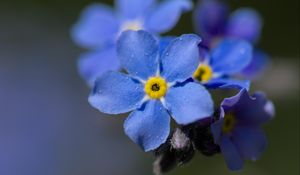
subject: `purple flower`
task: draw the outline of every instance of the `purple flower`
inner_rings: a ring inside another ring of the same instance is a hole
[[[254,94],[253,96],[249,96],[248,91],[243,88],[237,95],[230,98],[224,99],[221,105],[220,119],[211,125],[211,129],[214,139],[215,143],[219,145],[228,167],[231,170],[240,170],[243,166],[243,161],[248,159],[254,161],[258,159],[267,146],[267,142],[266,137],[261,128],[261,125],[265,123],[271,119],[274,115],[274,107],[271,101],[266,98],[264,94],[259,92]]]
[[[81,76],[91,85],[92,85],[98,76],[109,70],[116,70],[121,67],[116,55],[116,41],[122,32],[128,30],[145,30],[154,34],[158,34],[166,32],[173,28],[179,19],[182,13],[191,10],[193,5],[190,0],[178,0],[164,1],[159,3],[155,0],[116,0],[116,10],[113,9],[103,4],[97,3],[90,5],[83,11],[79,21],[74,26],[72,30],[72,39],[80,46],[93,50],[93,52],[82,55],[78,65]]]
[[[221,2],[217,0],[203,0],[201,4],[200,2],[199,4],[194,12],[194,26],[197,33],[201,33],[201,34],[204,38],[204,44],[209,44],[213,40],[218,37],[223,37],[223,36],[225,32],[225,28],[229,14],[229,10],[226,4]]]
[[[234,38],[246,40],[252,44],[256,44],[259,40],[261,34],[262,24],[262,20],[259,14],[254,10],[250,8],[240,8],[230,14],[229,11],[229,7],[223,1],[217,0],[203,0],[198,6],[195,11],[194,16],[195,29],[204,38],[203,44],[210,48],[215,47],[218,42],[224,39],[229,38]],[[268,55],[257,49],[254,49],[253,58],[249,64],[240,74],[248,78],[256,78],[265,68],[268,62]]]

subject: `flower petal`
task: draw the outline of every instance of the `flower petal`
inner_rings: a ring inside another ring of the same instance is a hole
[[[194,72],[197,68],[200,61],[199,56],[198,44],[199,44],[201,40],[197,35],[191,34],[185,34],[171,41],[170,45],[166,48],[161,57],[162,66],[161,75],[166,78],[167,82],[176,82],[174,81],[182,82],[192,76]]]
[[[116,3],[118,4],[116,4],[123,17],[129,19],[141,18],[145,14],[149,11],[154,4],[156,0],[117,0]]]
[[[115,38],[119,30],[119,22],[116,17],[112,9],[107,6],[97,3],[89,6],[83,11],[79,21],[77,24],[75,24],[72,30],[72,37],[77,44],[83,47],[95,49],[93,48],[99,48],[110,44],[115,42]]]
[[[267,98],[265,94],[261,92],[257,92],[251,96],[249,95],[247,91],[243,91],[240,97],[240,100],[236,107],[235,111],[238,118],[243,121],[247,124],[251,124],[256,125],[262,124],[268,121],[273,118],[275,113],[273,103],[269,100]]]
[[[161,144],[165,143],[169,135],[170,129],[170,119],[169,115],[162,105],[160,101],[154,100],[150,100],[141,108],[137,110],[132,112],[126,120],[124,124],[124,128],[127,135],[137,144],[145,151],[150,151],[158,148]]]
[[[252,56],[252,46],[247,42],[242,40],[228,39],[224,39],[218,46],[212,50],[210,63],[215,73],[216,72],[222,74],[232,74],[237,73],[243,69],[250,63]]]
[[[262,51],[256,49],[253,54],[253,57],[251,61],[247,67],[245,67],[241,73],[244,77],[251,79],[254,79],[259,78],[259,77],[265,70],[269,64],[269,60],[270,60],[268,55]]]
[[[258,128],[248,127],[237,127],[232,135],[234,143],[236,144],[239,151],[244,159],[249,159],[253,161],[257,160],[266,149],[267,145],[267,140],[265,135],[262,130]]]
[[[139,107],[145,95],[143,88],[143,85],[139,82],[131,78],[124,74],[117,72],[110,71],[105,73],[100,77],[96,80],[94,88],[92,92],[89,97],[89,103],[94,107],[100,111],[105,113],[112,114],[116,114],[125,113],[135,109]]]
[[[172,40],[176,39],[176,37],[174,36],[162,36],[164,37],[160,37],[159,40],[159,50],[160,54],[162,54],[164,50],[168,47]]]
[[[131,74],[145,80],[149,78],[150,76],[154,76],[158,70],[159,66],[159,60],[158,62],[159,55],[158,44],[156,40],[150,33],[143,31],[137,31],[139,32],[131,31],[124,31],[120,37],[117,46],[117,52],[122,66]]]
[[[259,92],[256,93],[251,97],[246,89],[242,89],[238,94],[232,97],[224,99],[221,105],[225,111],[225,112],[229,111],[233,111],[235,114],[240,123],[242,122],[243,124],[248,125],[260,125],[270,120],[274,115],[274,107],[271,101],[269,101],[263,93]]]
[[[116,54],[116,47],[112,47],[110,48],[95,52],[92,52],[81,55],[78,64],[78,68],[81,76],[87,81],[89,85],[93,86],[94,83],[97,77],[110,70],[116,70],[120,68],[120,64]]]
[[[227,21],[228,16],[229,14],[229,10],[226,4],[221,2],[217,0],[205,0],[198,4],[198,5],[195,11],[194,12],[194,22],[197,33],[199,33],[203,34],[205,39],[207,38],[211,39],[220,35],[223,35]]]
[[[197,83],[191,82],[187,82],[189,83],[176,85],[170,88],[167,93],[165,99],[165,103],[167,108],[170,112],[175,120],[178,124],[188,124],[204,118],[210,117],[214,112],[212,99],[208,91],[201,85]]]
[[[214,78],[216,79],[212,79],[203,85],[206,85],[204,86],[210,89],[241,89],[245,88],[245,89],[249,90],[250,86],[250,81],[248,80],[237,80],[233,79],[219,78]]]
[[[216,144],[220,144],[221,141],[222,131],[224,120],[225,119],[221,118],[220,119],[212,124],[211,125],[211,132],[213,136],[214,140],[215,145]],[[224,114],[223,112],[223,116],[224,118]]]
[[[232,13],[232,14],[229,20],[227,28],[227,35],[231,37],[236,37],[236,38],[248,40],[250,42],[254,42],[258,40],[260,36],[262,25],[262,21],[260,16],[254,9],[248,8],[241,8]]]
[[[233,171],[239,170],[242,169],[243,165],[243,161],[238,151],[236,146],[234,144],[230,139],[229,137],[225,136],[223,136],[221,142],[220,147],[228,168]]]
[[[155,10],[151,13],[150,14],[145,21],[146,23],[145,25],[148,31],[155,33],[161,33],[166,32],[173,28],[175,26],[179,19],[181,15],[181,13],[188,11],[192,9],[193,5],[192,1],[188,0],[171,0],[173,1],[168,0],[170,1],[165,1],[155,8]]]

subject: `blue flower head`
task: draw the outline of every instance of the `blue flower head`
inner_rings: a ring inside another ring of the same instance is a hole
[[[96,80],[94,88],[89,98],[90,104],[102,112],[110,114],[118,114],[133,111],[126,120],[124,124],[124,128],[126,133],[135,143],[139,145],[146,151],[154,150],[167,140],[169,135],[170,127],[170,116],[179,124],[188,124],[197,120],[211,116],[213,112],[213,103],[210,95],[206,89],[200,84],[192,82],[186,80],[190,78],[197,67],[199,59],[198,45],[201,39],[197,36],[192,34],[187,34],[173,40],[171,42],[161,54],[156,39],[150,33],[143,31],[126,31],[121,35],[117,44],[117,52],[122,66],[129,74],[111,71],[105,73]]]
[[[231,14],[229,12],[229,7],[223,1],[217,0],[203,0],[197,7],[194,14],[194,18],[195,28],[198,33],[201,33],[204,39],[203,44],[210,48],[213,48],[220,41],[227,38],[233,38],[246,40],[252,44],[256,44],[260,38],[262,26],[262,20],[259,14],[254,10],[250,8],[240,8],[235,11]],[[254,78],[261,74],[261,73],[265,68],[268,62],[268,56],[262,51],[258,49],[254,49],[253,53],[253,57],[249,63],[239,74],[243,75],[248,78]]]
[[[248,65],[251,60],[252,56],[252,46],[247,42],[242,40],[232,39],[226,39],[219,43],[215,48],[210,51],[206,48],[199,46],[200,58],[200,63],[197,69],[194,73],[193,78],[194,80],[203,84],[208,88],[235,88],[240,89],[244,88],[249,89],[250,83],[248,80],[242,80],[232,79],[233,76],[238,74]]]
[[[268,100],[263,93],[256,93],[252,96],[249,95],[247,90],[243,89],[236,96],[229,98],[224,99],[221,105],[220,112],[220,119],[211,125],[211,129],[214,139],[215,143],[219,145],[222,153],[229,169],[232,170],[240,170],[243,165],[243,161],[248,159],[254,161],[258,159],[266,148],[267,144],[266,138],[261,128],[262,124],[270,120],[274,115],[274,107],[271,101]]]
[[[117,70],[120,66],[120,64],[116,54],[116,41],[122,32],[128,30],[145,30],[154,34],[157,34],[166,32],[175,26],[182,13],[191,9],[193,5],[190,0],[166,0],[160,3],[156,2],[156,0],[116,0],[116,11],[107,6],[99,3],[90,5],[84,10],[78,23],[72,28],[72,37],[77,44],[83,47],[94,50],[92,52],[82,55],[79,62],[79,73],[92,85],[96,77],[109,70]]]

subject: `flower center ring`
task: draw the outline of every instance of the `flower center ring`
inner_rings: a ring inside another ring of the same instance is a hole
[[[193,77],[195,77],[193,78],[201,82],[202,83],[204,83],[208,81],[212,78],[213,74],[212,68],[209,65],[205,64],[201,64],[194,73]]]
[[[154,99],[158,99],[164,97],[168,89],[168,87],[167,83],[163,78],[159,77],[150,77],[145,84],[144,89],[145,93],[151,98]]]

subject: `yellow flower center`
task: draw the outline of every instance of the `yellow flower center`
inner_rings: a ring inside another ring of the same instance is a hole
[[[144,90],[147,95],[151,98],[154,99],[158,99],[164,96],[165,96],[166,92],[167,92],[168,86],[166,82],[163,78],[159,77],[152,77],[148,79],[144,87]]]
[[[227,115],[224,117],[223,129],[222,127],[222,129],[223,133],[228,133],[232,131],[233,130],[236,123],[236,121],[235,117],[231,114]]]
[[[143,28],[142,23],[138,20],[131,20],[133,21],[128,21],[124,23],[123,23],[121,31],[132,30],[136,31],[144,29]]]
[[[209,65],[205,64],[200,64],[197,69],[194,73],[193,77],[195,77],[193,78],[201,82],[202,83],[204,83],[208,81],[212,78],[213,73],[212,69]]]

